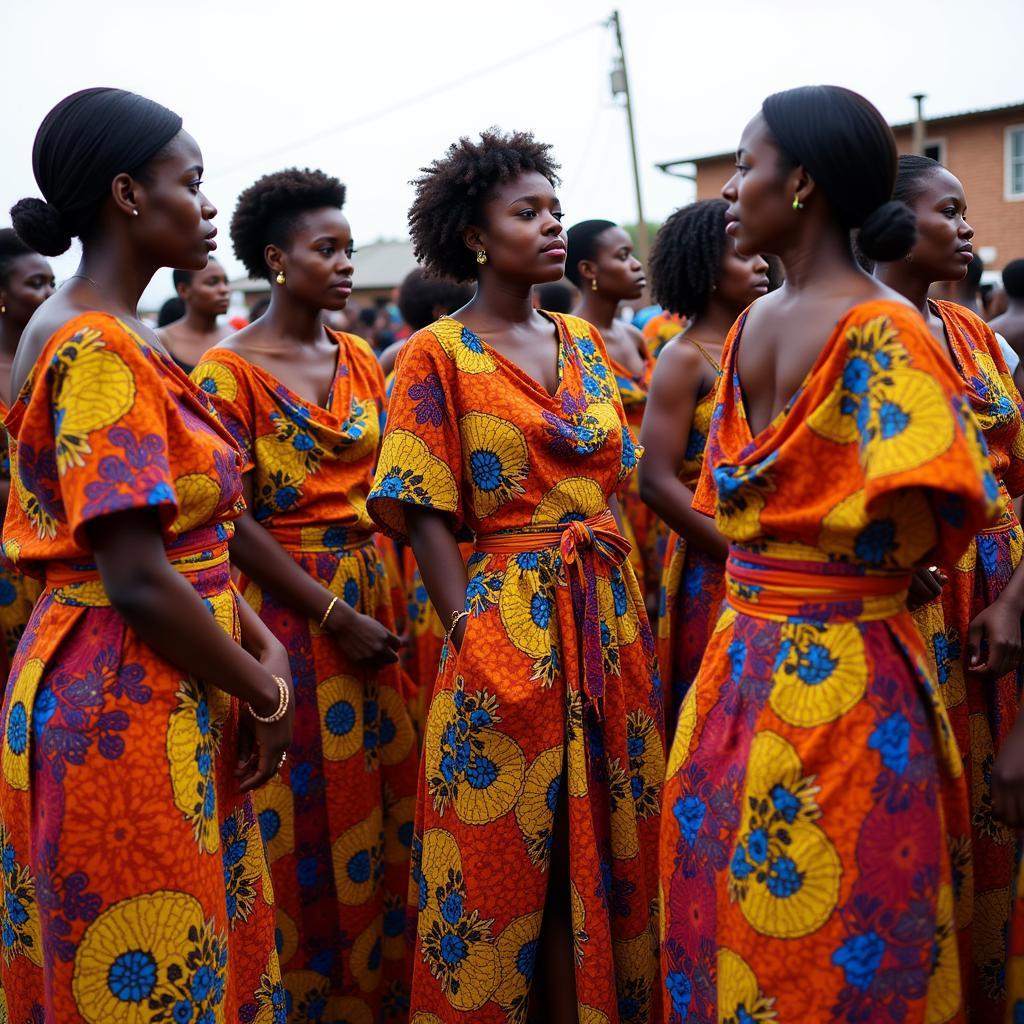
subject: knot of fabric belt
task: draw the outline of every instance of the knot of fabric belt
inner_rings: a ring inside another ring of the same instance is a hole
[[[602,515],[586,521],[573,521],[565,526],[558,544],[565,566],[576,566],[576,578],[570,577],[570,586],[574,604],[581,614],[583,690],[600,717],[604,690],[604,659],[601,636],[600,609],[597,591],[597,576],[595,559],[599,558],[612,566],[619,566],[627,559],[631,549],[630,542],[618,532],[611,512],[607,511]]]

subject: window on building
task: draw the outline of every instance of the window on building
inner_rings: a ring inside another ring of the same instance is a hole
[[[945,140],[941,139],[935,140],[926,140],[923,149],[923,155],[944,165],[946,161],[945,144]]]
[[[1024,124],[1007,128],[1005,145],[1006,151],[1006,173],[1005,190],[1007,198],[1015,198],[1024,199]]]

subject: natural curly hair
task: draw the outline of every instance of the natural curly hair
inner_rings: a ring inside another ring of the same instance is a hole
[[[728,204],[722,199],[700,200],[677,210],[662,225],[654,241],[648,263],[653,298],[666,310],[689,317],[696,317],[703,313],[719,276],[725,239],[725,214]]]
[[[264,257],[265,247],[270,244],[286,249],[290,244],[303,214],[311,210],[328,207],[342,209],[347,189],[337,178],[318,170],[291,168],[263,176],[241,193],[231,220],[230,233],[236,257],[242,262],[251,278],[270,278],[270,272]]]
[[[530,132],[502,133],[495,127],[481,133],[478,143],[464,136],[449,147],[444,157],[421,169],[423,174],[412,181],[416,194],[409,212],[409,228],[415,255],[431,273],[458,281],[473,281],[477,275],[475,256],[464,244],[462,234],[469,226],[480,221],[482,207],[495,188],[526,172],[538,172],[555,185],[559,184],[559,164],[552,159],[549,145],[538,142]]]

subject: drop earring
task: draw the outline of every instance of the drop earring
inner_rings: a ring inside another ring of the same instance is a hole
[[[599,287],[596,277],[591,280],[591,290],[597,292]]]
[[[799,210],[804,208],[804,205],[800,199],[798,194],[795,194],[793,199],[792,206],[792,210]]]
[[[482,248],[476,252],[476,260],[477,264],[481,265],[485,265],[488,261],[488,256],[485,249]]]
[[[285,275],[283,271],[279,271],[275,278],[277,285],[283,285],[286,283],[286,279]]]

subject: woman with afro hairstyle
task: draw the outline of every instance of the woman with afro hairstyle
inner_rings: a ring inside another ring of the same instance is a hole
[[[665,309],[684,317],[685,329],[663,347],[653,374],[641,434],[645,455],[638,474],[641,496],[671,529],[663,554],[657,629],[659,661],[665,689],[667,734],[671,735],[684,694],[696,675],[724,594],[724,568],[728,545],[710,518],[692,510],[693,490],[699,477],[719,380],[722,349],[730,327],[746,306],[768,291],[768,264],[759,255],[741,256],[725,232],[727,203],[721,199],[699,201],[674,212],[660,229],[653,246],[650,263],[654,297]]]
[[[1007,980],[1014,986],[1021,1004],[1006,1016],[1024,1012],[1024,961],[1007,971],[1007,927],[1010,918],[1016,844],[1013,830],[1024,828],[1024,717],[1020,716],[1021,666],[1021,618],[1024,613],[1024,536],[1012,501],[1024,493],[1024,407],[993,331],[977,314],[953,302],[927,298],[932,284],[963,279],[971,265],[973,229],[966,220],[967,202],[962,183],[938,162],[917,155],[900,157],[895,195],[914,210],[919,235],[908,259],[880,262],[874,270],[878,279],[915,303],[941,352],[961,378],[963,389],[985,437],[993,473],[999,485],[1000,514],[995,524],[977,533],[960,559],[939,561],[943,582],[941,597],[915,611],[963,761],[971,810],[970,831],[955,837],[958,851],[972,853],[973,867],[957,894],[962,957],[971,1020],[1003,1020]]]
[[[48,261],[25,244],[11,228],[0,229],[0,416],[7,416],[12,367],[20,338],[33,312],[53,293],[55,284],[53,273]],[[6,681],[10,662],[40,591],[37,581],[19,571],[5,558],[0,558],[0,680]],[[0,523],[5,515],[11,488],[10,465],[7,433],[0,427]]]
[[[346,189],[336,178],[317,170],[290,169],[263,176],[241,194],[230,226],[235,252],[252,277],[266,277],[271,283],[271,305],[261,318],[207,352],[193,374],[252,463],[243,483],[249,510],[240,517],[231,550],[245,598],[290,652],[296,696],[295,737],[280,775],[260,794],[256,804],[271,862],[285,987],[294,1008],[324,1005],[329,1019],[383,1020],[401,1012],[408,999],[408,956],[403,938],[416,777],[416,738],[404,703],[389,589],[366,510],[385,402],[383,373],[364,340],[325,328],[323,313],[343,309],[352,290],[354,253],[350,224],[342,212]]]
[[[78,271],[38,307],[22,334],[12,373],[13,404],[4,422],[12,437],[12,496],[4,525],[4,553],[46,583],[13,659],[0,734],[0,836],[3,888],[0,1018],[20,1022],[269,1021],[285,1008],[274,930],[273,897],[264,848],[249,791],[271,779],[291,739],[294,700],[286,651],[236,593],[228,564],[228,541],[241,506],[243,457],[206,397],[177,366],[136,311],[139,299],[160,267],[203,269],[214,247],[216,210],[202,192],[203,156],[178,115],[147,98],[117,89],[91,88],[64,98],[48,113],[36,135],[32,163],[43,198],[22,199],[11,211],[16,232],[35,252],[58,256],[79,236],[83,251]]]
[[[811,86],[770,95],[741,135],[734,174],[723,188],[727,234],[740,254],[776,253],[786,269],[783,287],[757,299],[732,327],[722,355],[722,377],[692,508],[712,515],[728,546],[725,601],[696,677],[681,706],[667,771],[661,843],[664,942],[662,962],[671,1024],[748,1019],[930,1022],[964,1020],[953,895],[965,865],[956,838],[964,834],[967,805],[961,760],[906,598],[916,568],[955,559],[996,514],[998,490],[960,380],[911,304],[858,267],[850,243],[854,229],[867,257],[901,261],[915,242],[915,215],[892,197],[898,167],[895,140],[881,113],[862,96],[835,86]]]
[[[523,1022],[531,1010],[554,1022],[585,1020],[656,1021],[661,1013],[657,995],[656,850],[663,758],[662,698],[643,600],[615,520],[615,493],[640,457],[626,423],[610,362],[597,329],[576,317],[534,310],[532,288],[563,276],[567,248],[550,149],[527,134],[491,130],[476,140],[462,138],[417,178],[409,225],[416,252],[430,272],[477,284],[472,301],[414,335],[399,354],[385,437],[368,507],[392,536],[410,541],[431,600],[448,630],[427,723],[413,847],[413,897],[418,918],[411,1010],[443,1022]],[[474,539],[474,553],[465,566],[457,546],[460,536]]]
[[[654,362],[639,330],[617,315],[622,302],[639,299],[647,283],[643,267],[635,255],[632,240],[624,229],[607,220],[587,220],[569,228],[566,275],[579,291],[580,299],[574,314],[595,326],[603,339],[629,425],[634,434],[639,432]],[[630,558],[644,594],[648,615],[656,613],[659,578],[658,523],[651,510],[640,498],[637,473],[627,477],[619,494],[623,530],[632,547]]]

